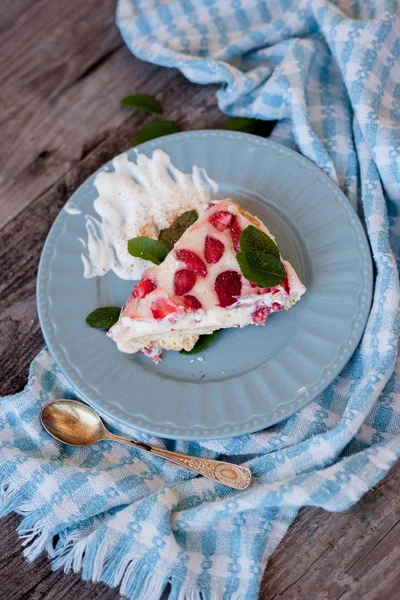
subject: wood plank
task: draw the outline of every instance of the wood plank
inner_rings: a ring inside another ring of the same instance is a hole
[[[135,59],[124,45],[114,24],[115,0],[100,2],[90,0],[80,3],[42,0],[16,20],[13,27],[1,35],[0,74],[0,103],[1,111],[0,136],[2,151],[0,155],[0,179],[2,183],[2,201],[0,207],[0,223],[6,223],[27,206],[29,202],[58,180],[111,132],[129,118],[129,113],[119,107],[119,100],[128,93],[142,92],[156,94],[171,77],[171,71],[159,68]]]
[[[304,508],[271,559],[264,578],[261,596],[262,600],[322,599],[339,600],[363,599],[378,600],[391,597],[397,597],[400,584],[400,571],[397,566],[400,553],[398,541],[400,516],[400,466],[398,462],[383,481],[374,489],[369,491],[353,508],[341,513],[328,513],[322,509]]]
[[[0,133],[8,139],[12,152],[4,158],[0,167],[3,181],[3,195],[0,210],[0,223],[7,223],[33,200],[60,179],[113,131],[130,118],[129,112],[119,107],[119,100],[129,92],[145,91],[155,95],[172,78],[172,72],[151,67],[129,55],[125,48],[121,48],[104,63],[98,67],[92,75],[79,81],[48,107],[43,106],[37,107],[37,114],[27,116],[26,111],[3,126]]]
[[[2,534],[0,538],[0,556],[9,558],[8,562],[0,567],[0,600],[69,600],[74,597],[78,600],[88,600],[96,598],[103,600],[116,600],[120,598],[118,591],[100,583],[95,584],[82,581],[79,575],[65,574],[61,571],[53,571],[47,558],[43,555],[33,563],[29,563],[23,558],[21,544],[15,531],[20,519],[15,515],[9,515],[2,523]]]
[[[124,45],[114,24],[114,1],[110,0],[98,3],[94,0],[88,0],[84,3],[76,2],[55,2],[51,0],[42,0],[33,4],[1,35],[2,52],[0,58],[2,94],[5,100],[5,107],[15,113],[38,100],[45,102],[55,99],[65,88],[70,86],[101,56]],[[7,113],[2,117],[9,117],[11,113]]]
[[[24,15],[32,8],[35,3],[37,4],[40,0],[13,0],[12,2],[8,2],[7,4],[3,2],[0,6],[0,36],[14,26],[17,19]]]

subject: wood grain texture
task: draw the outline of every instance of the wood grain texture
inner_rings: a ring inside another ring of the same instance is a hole
[[[0,394],[16,393],[25,386],[30,362],[43,344],[36,311],[35,290],[37,267],[44,240],[55,217],[68,198],[91,173],[114,156],[130,147],[135,133],[154,117],[139,112],[122,110],[118,101],[129,92],[154,94],[164,107],[164,117],[179,122],[183,130],[218,127],[225,118],[217,109],[214,86],[196,86],[187,81],[175,70],[161,69],[135,59],[124,46],[114,25],[115,0],[77,0],[15,0],[0,6],[0,258],[2,266],[0,280]],[[400,527],[400,468],[398,464],[380,485],[348,512],[334,514],[311,508],[304,509],[271,559],[263,581],[260,600],[303,600],[342,599],[393,600],[400,597],[399,539]],[[25,561],[16,532],[19,517],[12,515],[0,521],[0,600],[117,600],[119,593],[103,585],[84,582],[77,576],[53,571],[44,555],[31,565]]]

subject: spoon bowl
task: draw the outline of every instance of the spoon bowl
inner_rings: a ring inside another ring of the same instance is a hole
[[[60,400],[48,402],[42,409],[40,416],[42,425],[47,432],[59,441],[74,446],[86,446],[97,442],[107,437],[107,433],[104,426],[99,417],[90,407],[80,402],[71,400]]]

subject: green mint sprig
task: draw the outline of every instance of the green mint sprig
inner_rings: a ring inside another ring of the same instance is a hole
[[[255,131],[257,124],[257,120],[250,118],[240,117],[238,118],[232,118],[227,120],[221,125],[221,129],[248,133],[252,133]]]
[[[103,329],[109,329],[118,321],[121,311],[121,307],[102,307],[96,309],[89,314],[86,318],[86,323],[94,328]]]
[[[128,241],[128,251],[130,255],[150,261],[157,265],[161,264],[168,254],[168,248],[161,242],[145,236],[139,236]]]
[[[169,228],[163,229],[160,231],[158,239],[161,242],[171,251],[176,243],[181,237],[186,230],[198,219],[198,214],[196,210],[192,210],[183,213],[173,222]]]
[[[156,99],[149,95],[141,94],[136,94],[134,95],[129,95],[123,98],[120,103],[122,107],[133,108],[141,110],[145,112],[156,114],[162,114],[162,109],[161,105]]]
[[[194,346],[190,351],[180,350],[180,354],[191,355],[197,354],[207,349],[217,336],[221,330],[217,330],[210,334],[200,335],[198,340]]]
[[[243,275],[249,281],[260,287],[273,287],[280,284],[286,278],[286,273],[283,265],[281,261],[278,248],[274,241],[265,233],[250,224],[242,233],[240,237],[240,244],[241,250],[236,256]]]
[[[170,227],[160,231],[158,241],[145,236],[136,237],[128,241],[128,252],[133,256],[141,258],[152,262],[157,265],[161,264],[166,257],[168,253],[174,246],[189,226],[190,227],[198,218],[198,214],[196,210],[191,210],[182,214],[172,223]]]
[[[175,123],[171,121],[156,121],[146,125],[138,132],[134,138],[134,144],[138,145],[153,139],[180,132],[181,128]]]

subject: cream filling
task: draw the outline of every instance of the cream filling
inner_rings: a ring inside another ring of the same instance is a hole
[[[304,286],[299,282],[303,289],[292,289],[289,298],[283,291],[273,295],[271,292],[261,295],[251,295],[240,298],[237,304],[229,308],[216,307],[182,314],[175,323],[166,318],[162,320],[146,319],[131,319],[127,317],[123,317],[113,326],[108,335],[116,342],[119,350],[129,353],[133,353],[146,346],[153,341],[168,334],[174,335],[189,334],[201,335],[219,329],[237,327],[244,327],[253,323],[252,315],[259,305],[270,307],[275,303],[279,303],[284,309],[288,309],[296,303],[304,292]]]

